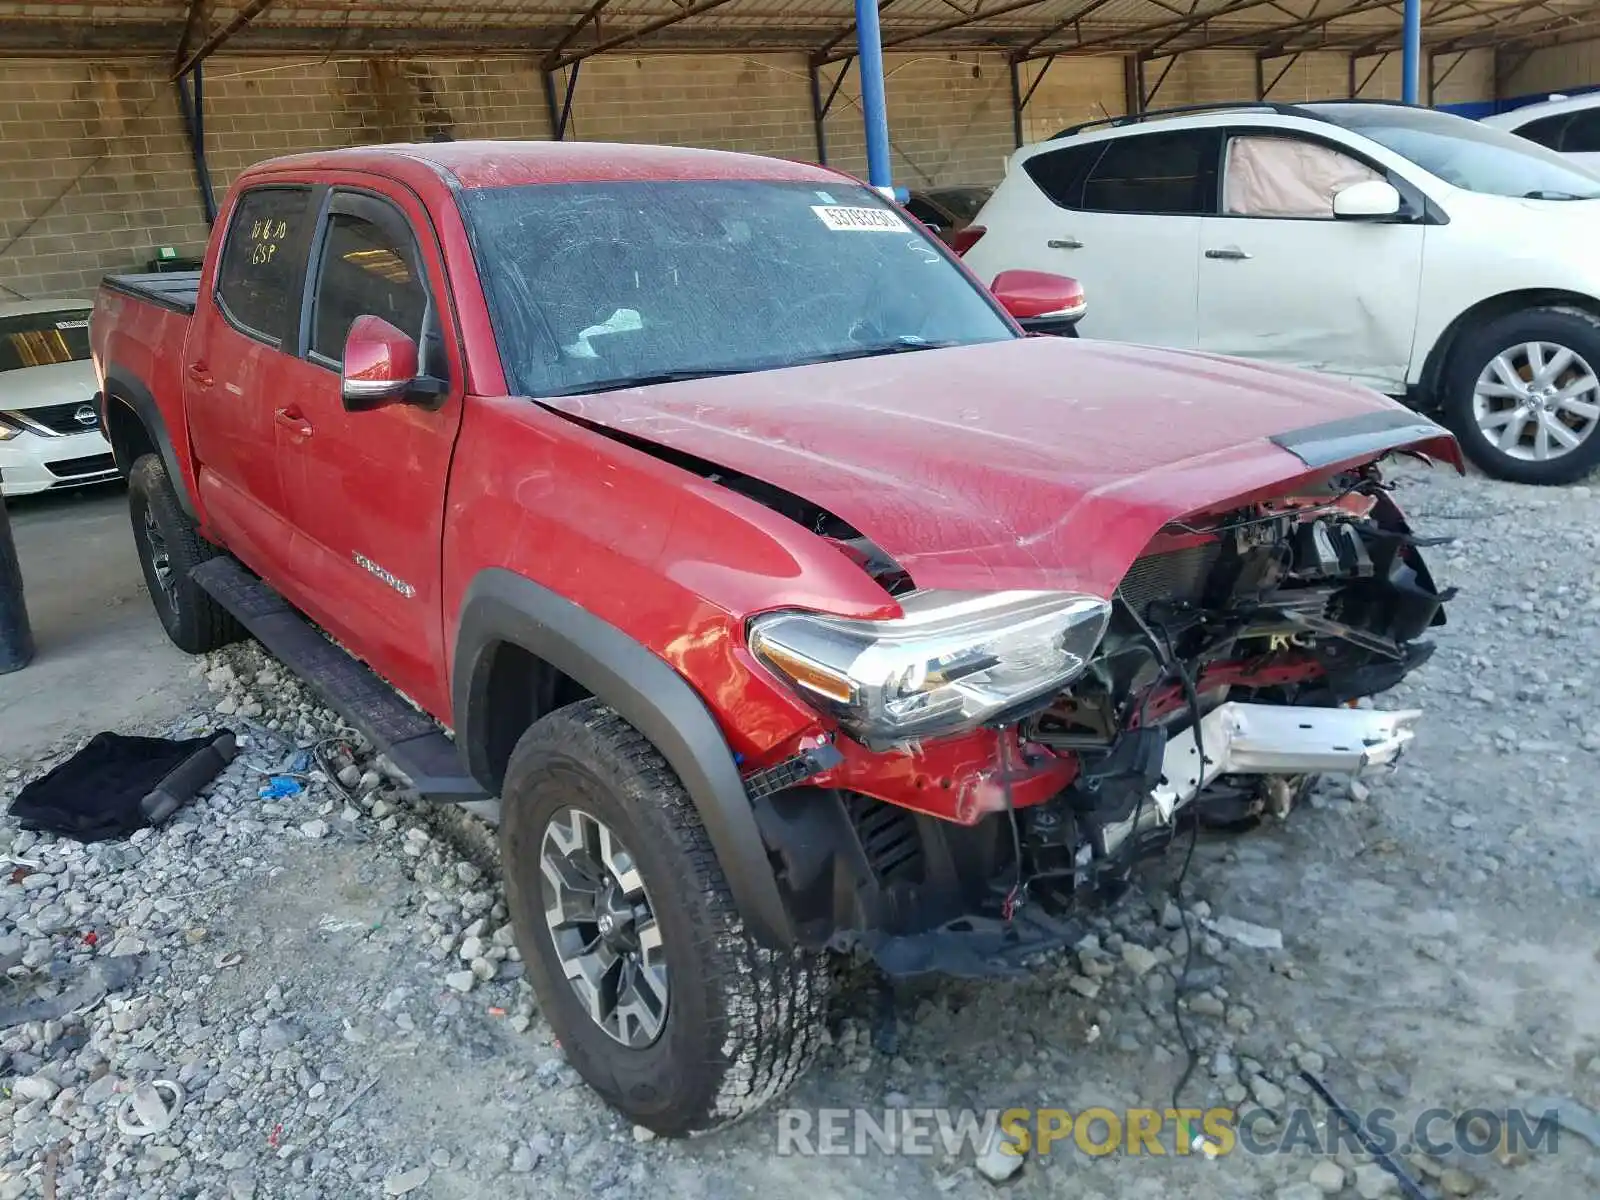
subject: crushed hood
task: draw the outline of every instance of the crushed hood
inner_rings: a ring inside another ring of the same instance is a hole
[[[1442,428],[1376,393],[1299,372],[1217,357],[1070,339],[1038,338],[926,351],[542,401],[555,411],[729,468],[789,491],[848,521],[904,566],[918,586],[977,590],[1055,588],[1108,596],[1152,537],[1172,519],[1273,490],[1311,472],[1377,457],[1390,449],[1415,448],[1460,464],[1455,443]]]

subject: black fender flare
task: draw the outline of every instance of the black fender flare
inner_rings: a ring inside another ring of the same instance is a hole
[[[158,404],[146,386],[137,378],[115,364],[108,364],[105,374],[105,389],[101,397],[101,415],[102,431],[110,442],[110,404],[115,400],[129,407],[142,424],[161,458],[182,509],[191,520],[198,522],[199,516]],[[118,465],[125,476],[133,463],[119,463]]]
[[[477,573],[464,596],[455,644],[452,698],[457,742],[474,777],[491,792],[497,791],[482,738],[473,735],[484,719],[493,646],[511,642],[560,671],[614,709],[647,738],[668,762],[693,800],[747,929],[764,946],[788,949],[796,940],[753,809],[726,739],[700,696],[669,664],[627,634],[556,593],[510,571],[494,567]]]

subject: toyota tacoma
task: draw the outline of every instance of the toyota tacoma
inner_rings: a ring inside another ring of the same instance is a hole
[[[314,686],[434,801],[470,804],[498,821],[512,921],[541,1009],[577,1071],[627,1117],[665,1135],[703,1131],[753,1110],[793,1083],[818,1044],[829,951],[870,954],[893,976],[1005,972],[1073,939],[1082,912],[1125,888],[1131,868],[1193,818],[1237,822],[1287,810],[1312,777],[1391,763],[1412,737],[1417,714],[1359,706],[1424,661],[1444,603],[1379,467],[1395,453],[1460,463],[1455,442],[1437,425],[1370,391],[1218,357],[1027,334],[1080,302],[1071,280],[1011,271],[986,288],[899,208],[848,177],[818,166],[705,150],[589,144],[464,143],[348,149],[269,161],[234,182],[199,273],[106,279],[90,327],[102,423],[129,484],[132,524],[154,608],[177,646],[201,654],[251,633]]]

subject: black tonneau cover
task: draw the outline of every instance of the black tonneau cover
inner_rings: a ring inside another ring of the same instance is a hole
[[[144,273],[109,275],[102,281],[107,288],[192,316],[196,305],[200,275],[198,270],[159,273]]]

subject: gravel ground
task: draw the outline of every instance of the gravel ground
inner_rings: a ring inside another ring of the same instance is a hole
[[[205,795],[159,830],[88,848],[0,825],[0,957],[10,969],[0,1009],[82,987],[53,1016],[0,1030],[0,1199],[472,1197],[782,1197],[987,1194],[995,1189],[973,1151],[780,1157],[777,1112],[691,1143],[656,1142],[603,1108],[578,1080],[538,1016],[508,934],[492,835],[463,814],[416,805],[281,670],[250,646],[199,663],[213,697],[173,732],[228,726],[244,734],[245,751]],[[1314,1070],[1355,1110],[1504,1109],[1538,1095],[1564,1098],[1568,1123],[1600,1139],[1600,972],[1593,909],[1600,892],[1600,828],[1589,782],[1600,759],[1593,663],[1600,650],[1600,502],[1586,488],[1546,491],[1404,471],[1400,499],[1424,529],[1459,539],[1431,553],[1441,581],[1461,587],[1434,661],[1383,704],[1427,709],[1419,745],[1394,773],[1351,788],[1324,786],[1285,823],[1199,841],[1183,894],[1197,939],[1183,1008],[1201,1057],[1183,1104],[1261,1106],[1286,1123],[1311,1100],[1295,1069]],[[1182,845],[1080,945],[1018,982],[918,984],[886,999],[863,970],[842,971],[829,1048],[789,1101],[798,1108],[1012,1107],[1167,1106],[1187,1057],[1171,1009],[1186,934],[1165,890],[1181,863]],[[1387,1178],[1360,1155],[1091,1156],[1062,1149],[1028,1157],[1003,1189],[1014,1196],[1261,1198],[1388,1195]],[[1564,1131],[1558,1150],[1524,1158],[1411,1156],[1430,1194],[1564,1199],[1600,1193],[1600,1160],[1583,1137]],[[308,745],[325,746],[331,770],[278,800],[259,796],[265,780]],[[183,1097],[164,1132],[130,1137],[118,1123],[166,1111],[152,1081],[176,1083]],[[1201,926],[1227,917],[1280,933],[1283,949],[1258,949]],[[55,760],[0,761],[0,800]]]

